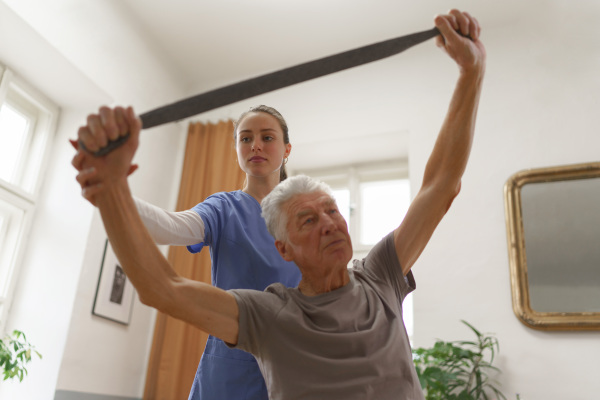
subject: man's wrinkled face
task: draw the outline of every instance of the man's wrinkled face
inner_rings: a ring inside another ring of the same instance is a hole
[[[312,193],[298,195],[289,200],[285,206],[287,217],[287,240],[277,245],[284,259],[295,262],[303,272],[308,270],[343,266],[345,269],[352,256],[352,246],[346,222],[340,213],[334,199],[324,192],[319,191]]]

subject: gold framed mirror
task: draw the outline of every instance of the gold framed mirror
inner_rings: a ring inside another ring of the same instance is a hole
[[[600,162],[543,168],[520,171],[509,178],[504,187],[505,205],[513,310],[517,317],[528,327],[543,330],[600,330]]]

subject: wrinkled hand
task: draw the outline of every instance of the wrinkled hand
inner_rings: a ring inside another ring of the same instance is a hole
[[[109,140],[114,140],[129,133],[130,137],[123,145],[104,156],[96,157],[80,148],[78,141],[70,141],[77,152],[72,160],[72,164],[79,172],[76,178],[82,189],[82,196],[96,206],[96,196],[112,184],[126,178],[137,169],[137,165],[131,164],[139,143],[139,135],[141,128],[141,121],[135,114],[132,108],[114,107],[116,108],[101,107],[98,114],[92,114],[87,117],[87,125],[81,127],[78,132],[78,138],[90,152],[94,152],[105,146]]]
[[[434,20],[436,27],[440,30],[441,35],[436,37],[436,42],[437,46],[443,49],[458,65],[461,72],[482,71],[485,67],[486,51],[480,39],[481,28],[477,20],[468,13],[453,9],[448,14],[436,16]]]

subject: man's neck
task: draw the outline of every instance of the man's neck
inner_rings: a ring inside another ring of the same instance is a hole
[[[350,282],[350,277],[347,268],[344,267],[343,270],[340,270],[326,277],[321,276],[315,277],[308,276],[303,273],[302,279],[298,286],[299,291],[306,296],[315,296],[336,290],[346,285]]]

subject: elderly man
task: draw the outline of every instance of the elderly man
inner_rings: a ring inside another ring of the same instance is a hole
[[[223,290],[178,276],[154,244],[140,218],[128,187],[127,178],[138,142],[140,122],[131,108],[101,109],[100,115],[90,116],[88,126],[79,129],[80,140],[105,142],[107,130],[120,126],[120,134],[131,132],[130,140],[122,147],[103,157],[94,158],[78,153],[77,164],[86,156],[85,169],[80,175],[90,176],[90,168],[99,184],[94,186],[94,196],[112,245],[128,276],[136,288],[142,302],[174,317],[188,322],[238,348],[248,351],[257,357],[272,399],[423,399],[412,360],[410,346],[402,320],[402,301],[415,287],[411,269],[458,192],[471,148],[485,64],[485,50],[479,39],[480,28],[476,20],[466,13],[453,10],[447,15],[437,16],[434,21],[442,34],[436,41],[459,66],[459,76],[447,115],[427,164],[422,185],[400,226],[379,242],[364,260],[356,261],[351,269],[346,268],[353,252],[346,224],[327,186],[303,176],[291,178],[277,186],[262,202],[263,214],[278,251],[284,259],[294,261],[301,271],[303,279],[297,288],[287,288],[280,284],[271,285],[264,292],[248,290]],[[86,147],[97,147],[97,143],[87,142]]]

